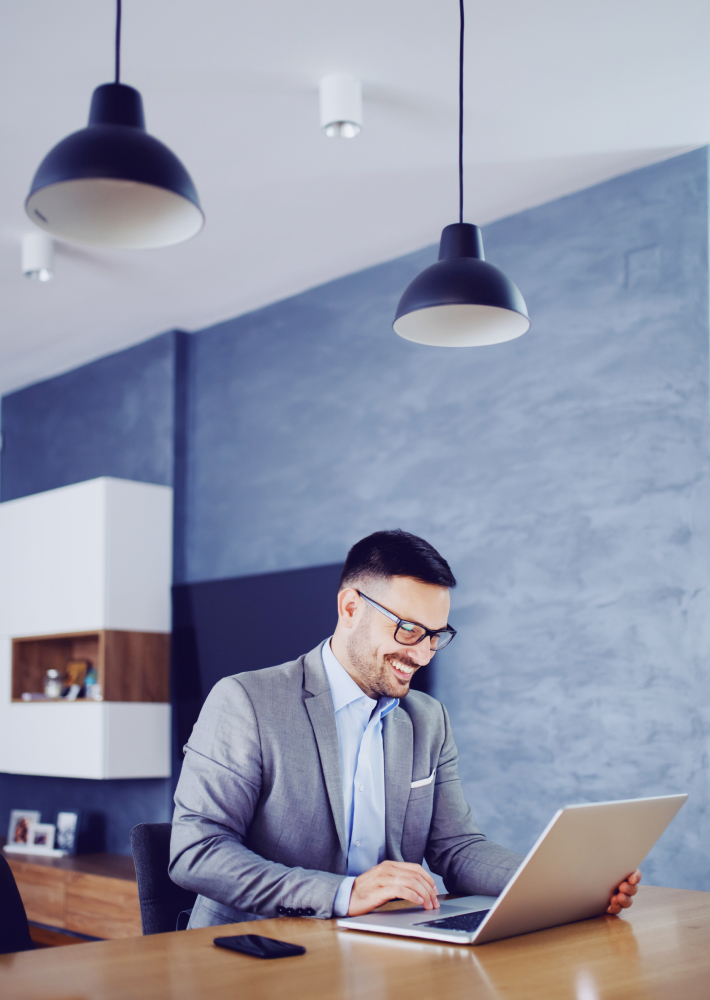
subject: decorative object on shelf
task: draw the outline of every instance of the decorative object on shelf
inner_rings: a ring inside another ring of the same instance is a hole
[[[45,675],[44,691],[45,697],[53,699],[61,696],[62,686],[59,671],[55,669],[48,669]]]
[[[96,632],[39,636],[15,637],[12,641],[12,672],[11,687],[13,700],[32,701],[60,701],[75,700],[74,694],[81,700],[127,702],[169,703],[169,650],[170,638],[168,634],[131,632],[124,630],[100,630]],[[46,686],[48,673],[57,674],[56,663],[61,667],[61,698],[50,699],[39,691]]]
[[[85,681],[85,696],[88,700],[97,701],[103,701],[103,696],[102,685],[99,683],[97,669],[92,666],[87,673]]]
[[[64,857],[71,851],[55,846],[55,837],[56,829],[55,824],[42,823],[40,811],[24,810],[13,810],[11,814],[7,842],[2,850],[9,854],[32,854],[56,857]]]
[[[321,127],[328,138],[353,138],[361,132],[363,119],[361,83],[356,77],[346,73],[334,73],[322,78],[319,86]]]
[[[68,854],[76,854],[79,815],[74,812],[59,812],[57,816],[56,831],[56,847],[64,851]]]
[[[67,662],[62,680],[62,696],[70,701],[75,700],[81,695],[88,670],[91,666],[88,660],[78,659]]]
[[[122,249],[158,248],[180,243],[196,235],[204,226],[204,216],[194,184],[182,163],[165,145],[145,131],[142,97],[137,90],[120,82],[121,1],[117,0],[115,47],[115,82],[97,87],[93,94],[87,127],[66,137],[49,152],[38,168],[25,203],[25,210],[32,221],[46,231],[67,240],[95,246]]]
[[[7,846],[18,845],[27,845],[30,827],[41,820],[41,815],[39,811],[27,810],[12,810],[11,812],[7,840]]]
[[[394,331],[403,338],[420,344],[451,347],[480,346],[505,342],[523,335],[531,327],[524,298],[511,280],[500,270],[484,260],[482,235],[478,226],[463,222],[463,81],[464,59],[464,0],[459,0],[460,19],[459,67],[459,222],[445,227],[442,233],[438,262],[427,268],[412,281],[401,297],[393,324]]]
[[[28,839],[28,846],[45,851],[53,851],[55,846],[55,838],[56,828],[54,824],[42,823],[38,822],[30,825]]]
[[[25,277],[42,282],[46,282],[52,279],[54,272],[54,241],[45,233],[37,231],[25,234],[22,238],[22,271]]]

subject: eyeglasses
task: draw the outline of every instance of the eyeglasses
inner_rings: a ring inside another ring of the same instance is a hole
[[[446,629],[431,630],[418,623],[407,621],[400,618],[368,597],[357,589],[358,595],[369,604],[396,624],[394,637],[397,642],[404,645],[416,645],[429,636],[431,650],[436,651],[440,650],[449,644],[456,634],[456,630],[447,625]]]

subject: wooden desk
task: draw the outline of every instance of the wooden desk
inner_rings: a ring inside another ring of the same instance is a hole
[[[231,1000],[274,1000],[281,997],[295,1000],[529,1000],[706,1000],[710,995],[710,893],[642,887],[631,911],[623,917],[603,917],[477,947],[445,945],[336,929],[334,921],[285,918],[132,939],[92,943],[82,946],[0,956],[0,995],[15,1000]],[[307,955],[266,962],[213,947],[214,936],[254,932],[307,946]]]
[[[142,932],[135,868],[132,857],[108,854],[94,854],[59,858],[3,853],[14,875],[29,921],[99,938],[115,938],[140,936]]]

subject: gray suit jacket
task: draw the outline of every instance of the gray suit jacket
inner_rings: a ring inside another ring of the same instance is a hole
[[[331,918],[335,895],[348,867],[339,745],[333,703],[319,647],[299,659],[275,667],[232,676],[219,681],[206,700],[185,750],[182,772],[176,789],[169,872],[175,883],[200,894],[189,926],[202,926],[295,912]],[[449,892],[498,895],[522,860],[520,856],[488,841],[475,823],[459,785],[456,748],[445,706],[423,693],[411,691],[383,721],[387,859],[419,863],[425,857],[432,871],[441,875]]]

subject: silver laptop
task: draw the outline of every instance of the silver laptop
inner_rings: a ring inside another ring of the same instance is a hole
[[[464,944],[478,944],[600,915],[606,910],[614,888],[637,868],[687,799],[687,794],[568,806],[557,812],[500,896],[469,896],[442,903],[439,910],[432,911],[417,907],[339,919],[336,924],[342,928]]]

